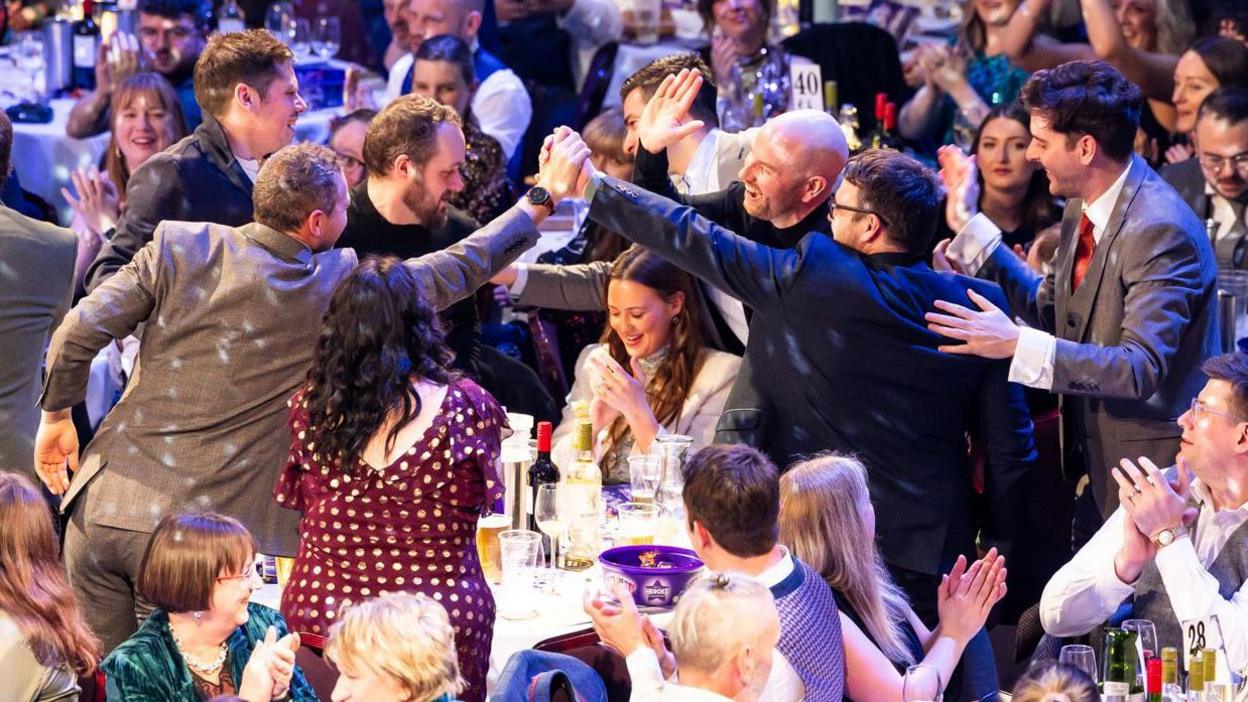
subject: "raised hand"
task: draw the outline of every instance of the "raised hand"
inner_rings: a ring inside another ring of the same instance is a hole
[[[673,144],[705,127],[701,120],[690,119],[689,112],[702,84],[702,76],[700,72],[682,68],[679,74],[667,76],[648,102],[637,123],[637,135],[641,146],[651,153],[659,153]]]
[[[588,179],[584,171],[589,160],[590,150],[575,131],[565,126],[560,126],[544,141],[539,160],[539,171],[536,184],[546,189],[556,203],[566,196],[581,196]]]
[[[295,657],[300,645],[300,635],[296,632],[291,632],[275,642],[270,652],[268,663],[269,675],[273,682],[272,693],[272,699],[278,699],[284,697],[289,689],[295,666]]]
[[[587,592],[583,596],[583,606],[585,611],[591,618],[593,628],[603,643],[617,650],[626,657],[641,646],[647,645],[644,622],[627,587],[617,582],[612,592],[618,602],[608,602]]]
[[[1111,469],[1111,475],[1118,484],[1120,503],[1140,532],[1151,540],[1161,531],[1183,525],[1195,515],[1195,510],[1188,505],[1190,494],[1190,479],[1185,460],[1180,459],[1178,467],[1178,481],[1172,485],[1152,461],[1145,457],[1140,457],[1138,467],[1128,459],[1121,459],[1119,467]]]
[[[275,627],[269,626],[263,640],[256,643],[245,665],[237,693],[239,697],[250,702],[267,702],[272,699],[274,691],[277,686],[272,674],[275,651],[278,645]]]
[[[70,482],[68,472],[78,470],[78,437],[68,409],[58,412],[44,412],[36,435],[34,461],[37,474],[51,492],[57,495],[62,495],[67,491]]]
[[[142,67],[142,55],[137,37],[130,33],[118,31],[108,40],[98,45],[95,69],[97,91],[107,95],[119,84],[130,76],[140,71]]]
[[[88,233],[100,237],[109,230],[115,227],[120,214],[120,198],[117,187],[113,184],[107,172],[101,172],[92,166],[90,169],[79,168],[71,173],[71,178],[77,198],[65,188],[61,188],[62,195],[81,220]]]
[[[978,201],[980,192],[978,180],[977,156],[968,156],[956,145],[945,145],[938,149],[939,176],[949,196],[946,211],[947,225],[956,235],[978,211]]]

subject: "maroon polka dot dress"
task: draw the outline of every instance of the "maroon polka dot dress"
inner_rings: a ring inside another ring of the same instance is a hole
[[[484,701],[496,606],[481,570],[475,546],[476,523],[483,507],[501,498],[504,489],[494,469],[506,416],[494,398],[470,380],[452,382],[437,418],[414,446],[381,471],[359,460],[348,467],[317,452],[309,432],[306,402],[301,391],[290,400],[291,452],[274,492],[281,505],[303,511],[300,548],[292,573],[282,594],[281,609],[291,630],[325,635],[342,605],[391,591],[422,592],[444,605],[454,628],[460,671],[468,685],[461,697],[467,702]]]

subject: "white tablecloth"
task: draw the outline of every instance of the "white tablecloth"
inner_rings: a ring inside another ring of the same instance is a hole
[[[547,639],[587,628],[591,623],[583,608],[583,594],[602,583],[601,569],[597,566],[585,571],[577,572],[556,570],[551,582],[553,587],[536,596],[536,616],[520,620],[511,620],[499,615],[495,622],[487,686],[490,692],[494,690],[499,675],[513,653],[531,648],[536,644]],[[276,584],[266,584],[252,596],[253,601],[276,609],[280,608],[280,590]],[[665,627],[671,619],[671,611],[649,615],[658,627]],[[496,601],[501,599],[496,587],[492,587]]]
[[[65,129],[69,113],[75,101],[69,98],[52,99],[53,121],[45,124],[14,123],[14,140],[12,152],[12,162],[24,189],[39,196],[58,210],[62,223],[68,225],[73,214],[59,191],[63,187],[70,187],[70,174],[74,169],[99,164],[108,146],[109,137],[107,133],[84,139],[76,139],[66,136]],[[323,143],[328,139],[330,119],[337,114],[337,110],[328,109],[302,114],[296,126],[296,140]]]

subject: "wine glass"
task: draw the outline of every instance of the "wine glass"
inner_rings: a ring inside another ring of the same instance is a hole
[[[1059,656],[1059,663],[1070,665],[1084,671],[1094,682],[1099,680],[1099,670],[1097,666],[1095,653],[1091,646],[1085,645],[1067,645],[1062,647]]]
[[[43,100],[38,85],[39,74],[45,69],[45,47],[42,33],[33,31],[19,33],[14,43],[15,47],[13,54],[14,61],[18,68],[29,74],[30,98],[31,103],[40,104]]]
[[[551,539],[550,567],[557,567],[558,553],[558,541],[566,529],[565,510],[561,509],[559,502],[560,494],[557,483],[538,484],[535,501],[534,516],[540,530]]]
[[[341,46],[341,25],[338,17],[322,16],[316,18],[312,36],[312,48],[315,54],[323,60],[328,60],[337,55]]]
[[[271,4],[266,11],[265,26],[271,34],[284,42],[288,41],[289,34],[288,25],[294,15],[293,8],[289,2],[278,1]]]
[[[313,52],[312,43],[312,35],[309,22],[306,18],[293,18],[288,27],[290,34],[289,46],[294,54],[297,62],[304,60],[311,56]]]
[[[1134,631],[1137,635],[1141,658],[1140,663],[1141,671],[1146,665],[1147,660],[1159,655],[1156,630],[1152,621],[1145,619],[1130,619],[1123,622],[1122,628],[1127,631]]]
[[[903,680],[903,702],[938,702],[942,699],[943,687],[939,672],[934,666],[926,664],[916,664],[908,667]]]

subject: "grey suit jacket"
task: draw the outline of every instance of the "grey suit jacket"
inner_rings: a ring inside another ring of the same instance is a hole
[[[1204,222],[1212,215],[1212,210],[1205,177],[1197,159],[1192,158],[1179,163],[1165,165],[1160,172],[1161,177],[1174,187],[1184,201],[1190,205],[1197,218]],[[1248,268],[1248,233],[1240,234],[1237,241],[1218,241],[1214,248],[1219,267]],[[1211,236],[1206,228],[1206,237]]]
[[[65,510],[90,483],[82,508],[91,523],[148,533],[166,513],[194,508],[214,510],[240,519],[251,530],[264,554],[293,555],[297,547],[297,513],[279,508],[271,494],[289,447],[286,401],[306,377],[321,321],[335,287],[358,263],[353,249],[338,249],[314,254],[297,240],[257,223],[234,228],[202,223],[165,222],[135,258],[78,304],[52,339],[42,407],[54,411],[70,406],[83,398],[91,359],[99,348],[146,322],[135,372],[119,404],[108,414],[85,454],[63,503]],[[441,309],[467,296],[536,241],[538,233],[526,213],[515,207],[452,248],[407,261],[426,280],[429,302]]]
[[[0,206],[0,470],[20,471],[38,483],[33,464],[35,434],[39,424],[38,402],[41,366],[49,336],[61,321],[71,302],[77,238],[72,232],[25,216],[7,207]]]
[[[1200,363],[1218,352],[1215,259],[1201,223],[1173,189],[1136,156],[1080,289],[1070,293],[1082,200],[1071,200],[1064,214],[1053,274],[1041,278],[1005,247],[998,247],[978,274],[997,281],[1008,294],[1014,313],[1057,337],[1052,391],[1062,395],[1063,451],[1068,460],[1074,451],[1081,451],[1101,514],[1107,517],[1119,504],[1108,470],[1122,458],[1148,457],[1158,465],[1173,465],[1181,431],[1175,422],[1204,384]]]

